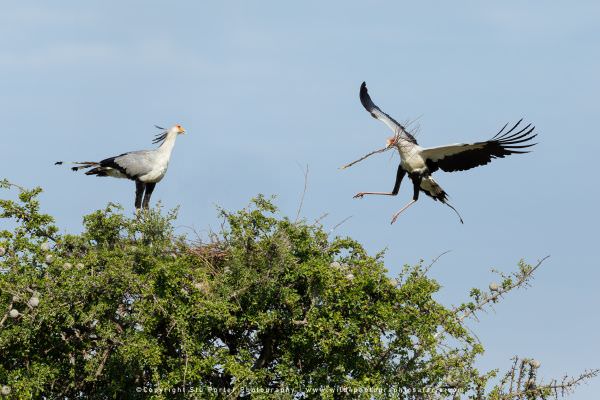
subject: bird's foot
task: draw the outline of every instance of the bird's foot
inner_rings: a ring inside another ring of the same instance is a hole
[[[391,221],[390,223],[391,225],[395,223],[398,217],[398,214],[397,214],[393,216]]]
[[[361,192],[357,193],[357,194],[352,197],[354,198],[363,198],[363,197],[365,194],[365,192]]]

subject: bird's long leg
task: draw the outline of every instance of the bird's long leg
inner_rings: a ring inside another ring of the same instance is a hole
[[[399,191],[400,185],[402,180],[406,173],[401,164],[400,163],[397,170],[396,179],[393,190],[390,192],[360,192],[353,196],[355,198],[361,198],[365,195],[383,195],[396,196]]]
[[[156,185],[156,183],[147,183],[146,186],[145,193],[143,201],[143,208],[146,209],[149,207],[149,204],[152,193]]]
[[[142,204],[142,199],[146,185],[145,183],[139,181],[135,181],[136,187],[135,207],[136,209],[140,209]]]
[[[421,177],[412,178],[413,182],[414,191],[413,198],[407,205],[406,205],[393,215],[391,222],[391,224],[395,223],[396,220],[401,213],[407,209],[412,205],[417,202],[419,195],[421,179]]]

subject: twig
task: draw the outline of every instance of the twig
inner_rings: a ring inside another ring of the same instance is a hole
[[[340,226],[347,221],[352,218],[352,216],[348,216],[341,221],[335,225],[330,229],[330,233],[331,233]]]
[[[308,178],[309,168],[307,163],[304,173],[304,186],[296,216],[295,222],[297,222],[299,218],[303,205],[304,200],[307,189]]]
[[[520,363],[517,380],[516,385],[517,388],[520,388],[522,386],[522,382],[525,369],[526,365],[525,364],[525,360],[522,359]]]
[[[367,154],[356,160],[341,167],[339,168],[341,169],[345,169],[350,167],[357,163],[362,161],[367,158],[375,154],[379,153],[384,152],[392,148],[394,146],[386,146],[386,147],[373,151]]]
[[[426,274],[430,269],[440,258],[446,254],[447,254],[452,251],[450,250],[448,250],[443,252],[433,259],[429,265],[424,269],[424,274]]]
[[[518,362],[518,358],[516,355],[514,358],[514,362],[510,372],[510,391],[512,392],[513,390],[515,378],[515,374]]]
[[[325,213],[323,214],[314,221],[315,226],[317,224],[318,224],[329,215],[329,213]]]

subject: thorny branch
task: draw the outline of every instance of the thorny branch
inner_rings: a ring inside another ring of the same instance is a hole
[[[498,387],[499,393],[498,400],[533,399],[541,398],[545,399],[552,395],[556,399],[563,397],[572,392],[576,386],[580,385],[586,380],[598,376],[600,373],[599,369],[585,371],[576,377],[565,376],[560,381],[556,379],[551,380],[547,385],[542,382],[536,382],[537,371],[540,366],[540,362],[530,359],[521,359],[514,357],[512,366],[502,379]]]
[[[456,318],[458,323],[462,323],[466,319],[475,315],[478,311],[483,311],[485,307],[491,303],[496,303],[503,295],[512,290],[519,287],[526,286],[533,274],[545,260],[549,258],[549,256],[544,256],[534,267],[522,268],[519,272],[514,274],[513,277],[517,279],[513,280],[503,275],[502,276],[508,284],[498,286],[495,290],[490,292],[489,294],[485,292],[478,296],[476,304],[471,303],[455,308],[452,315]],[[440,330],[434,336],[434,338],[438,338],[444,331]]]
[[[475,305],[464,310],[461,308],[456,309],[454,313],[458,318],[458,322],[462,322],[467,318],[473,316],[476,312],[481,311],[490,303],[494,303],[506,293],[518,287],[525,286],[536,270],[544,261],[551,256],[544,256],[534,267],[521,269],[520,273],[514,275],[517,279],[509,285],[503,286],[499,286],[495,292],[490,294],[489,296],[484,293]],[[457,316],[460,311],[463,311],[463,315]]]

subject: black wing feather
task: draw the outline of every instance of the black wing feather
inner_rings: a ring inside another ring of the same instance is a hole
[[[441,156],[435,159],[427,158],[426,163],[430,172],[433,172],[441,169],[446,172],[462,171],[488,164],[493,158],[503,158],[507,155],[529,153],[525,149],[535,145],[537,143],[521,144],[528,142],[538,135],[531,133],[536,129],[529,124],[515,133],[512,133],[523,120],[519,120],[510,130],[504,132],[506,125],[489,141],[462,145],[466,149],[463,151],[456,151],[452,154]]]
[[[366,110],[370,113],[373,118],[380,120],[385,123],[391,128],[398,133],[402,133],[403,135],[407,135],[405,139],[417,145],[417,142],[413,135],[408,132],[403,125],[398,122],[386,113],[381,110],[378,106],[374,104],[368,93],[368,90],[366,86],[366,81],[361,84],[359,95],[361,103]],[[390,123],[397,126],[396,127],[390,126]],[[389,123],[384,120],[386,119],[390,122]]]

